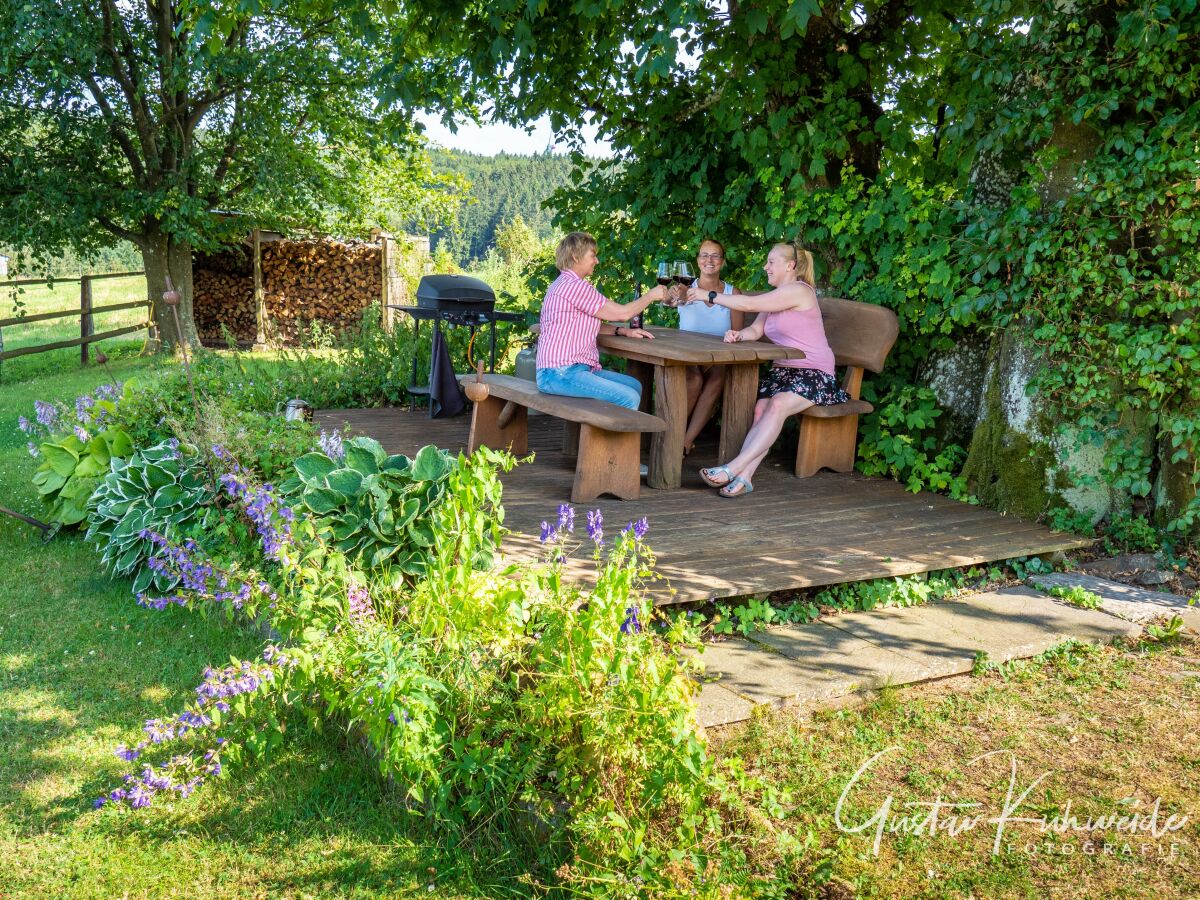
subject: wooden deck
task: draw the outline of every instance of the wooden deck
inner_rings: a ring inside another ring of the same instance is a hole
[[[726,500],[700,482],[698,468],[716,463],[716,440],[709,435],[685,461],[682,488],[666,492],[644,487],[639,501],[601,500],[587,506],[603,511],[606,532],[614,533],[631,520],[646,516],[662,582],[653,590],[658,603],[690,602],[916,573],[1086,546],[1091,541],[930,493],[912,494],[891,480],[825,473],[802,480],[792,476],[792,457],[779,450],[759,469],[752,496]],[[569,497],[575,465],[561,453],[562,424],[556,419],[530,415],[529,442],[535,462],[504,475],[506,526],[515,532],[505,542],[506,555],[518,558],[541,556],[540,522],[555,519],[558,505]],[[377,438],[389,451],[410,454],[429,442],[454,451],[465,448],[470,416],[430,420],[422,409],[322,410],[315,415],[319,428],[341,427]],[[577,511],[577,531],[583,533],[584,510]],[[585,578],[586,561],[572,564]]]

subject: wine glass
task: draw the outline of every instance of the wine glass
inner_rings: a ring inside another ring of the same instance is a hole
[[[695,278],[689,263],[685,261],[676,261],[674,265],[674,281],[685,288],[689,288],[693,285]]]
[[[668,287],[672,284],[673,278],[673,273],[671,265],[664,261],[657,262],[657,274],[656,278],[657,284],[664,287]],[[669,295],[663,302],[670,306],[675,306]]]

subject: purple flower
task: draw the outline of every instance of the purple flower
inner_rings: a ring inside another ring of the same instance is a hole
[[[541,530],[540,539],[541,543],[552,543],[557,537],[557,530],[551,526],[545,520],[541,524]]]
[[[648,519],[643,516],[640,520],[629,522],[626,527],[622,530],[622,534],[627,534],[631,532],[638,541],[643,540],[648,530]]]
[[[39,452],[37,446],[32,442],[27,442],[27,450],[31,456],[35,458],[39,456]]]
[[[388,714],[388,720],[391,724],[396,725],[398,724],[396,717],[394,712]]]
[[[97,798],[93,802],[93,807],[98,809],[105,805],[108,801],[108,796],[102,796]]]
[[[559,517],[558,522],[558,529],[561,530],[565,528],[568,532],[573,532],[574,525],[575,511],[573,507],[569,504],[564,503],[559,505],[558,512]]]
[[[117,400],[122,392],[123,383],[117,382],[102,384],[96,388],[94,395],[97,400]]]
[[[339,460],[344,459],[345,453],[342,436],[338,430],[335,429],[331,432],[321,431],[318,439],[318,443],[321,451],[334,460]]]
[[[86,443],[90,441],[91,437],[85,429],[82,426],[78,425],[73,429],[76,436],[81,442]]]
[[[53,430],[58,420],[59,412],[56,406],[41,400],[38,400],[34,403],[36,416],[38,423],[49,430]]]
[[[358,586],[351,586],[348,593],[349,620],[356,622],[366,621],[375,617],[375,611],[372,605],[368,590],[364,587]]]
[[[124,744],[117,746],[115,753],[116,756],[126,761],[131,762],[136,760],[141,755],[138,749],[128,749]]]
[[[76,419],[82,424],[89,424],[91,419],[90,409],[95,405],[95,401],[90,395],[82,395],[77,398],[75,402]]]
[[[603,521],[601,511],[598,509],[587,513],[587,529],[589,537],[599,546],[603,544]]]
[[[641,632],[642,628],[637,607],[628,607],[626,610],[626,617],[620,628],[621,633],[628,634],[636,634]]]
[[[148,807],[151,803],[153,791],[147,791],[141,784],[136,784],[128,791],[127,798],[130,806],[135,809]]]
[[[234,472],[224,474],[218,479],[230,497],[241,502],[247,515],[256,526],[262,542],[264,553],[269,559],[279,560],[282,549],[291,542],[291,523],[294,519],[294,512],[275,495],[273,485],[266,484],[259,488],[248,485],[242,477],[240,468],[236,467]],[[213,450],[215,454],[220,448],[215,444]]]
[[[32,433],[33,427],[31,422],[24,416],[19,416],[18,421],[18,426],[21,431],[27,434]]]

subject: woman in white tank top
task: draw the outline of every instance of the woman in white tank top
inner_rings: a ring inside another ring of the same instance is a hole
[[[687,367],[686,377],[689,417],[684,440],[684,455],[690,453],[700,432],[711,418],[723,390],[726,374],[724,366],[713,365],[704,367],[692,366]],[[744,326],[743,314],[715,304],[711,306],[701,302],[685,302],[679,305],[680,330],[699,332],[722,337],[731,329],[739,329]],[[695,288],[727,295],[734,294],[733,286],[721,280],[720,274],[725,262],[725,249],[719,241],[707,239],[701,243],[696,260],[699,273]]]

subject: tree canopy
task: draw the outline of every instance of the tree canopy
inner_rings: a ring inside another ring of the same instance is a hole
[[[452,220],[433,233],[434,248],[443,248],[461,261],[483,258],[491,247],[497,244],[501,228],[519,218],[542,239],[553,233],[553,211],[543,205],[556,191],[570,184],[573,162],[565,156],[549,154],[526,156],[505,154],[489,157],[468,153],[437,150],[430,153],[432,169],[437,174],[460,176],[469,186]]]
[[[1066,473],[1077,485],[1101,479],[1142,509],[1158,506],[1177,528],[1199,525],[1200,345],[1196,194],[1200,175],[1200,17],[1195,0],[1085,0],[1051,5],[1013,0],[871,0],[730,0],[722,5],[698,0],[587,0],[537,5],[514,0],[409,0],[396,37],[419,33],[445,53],[410,66],[397,57],[396,78],[432,68],[470,100],[515,123],[546,114],[564,137],[593,122],[615,151],[555,197],[562,228],[587,227],[608,243],[601,257],[635,273],[663,254],[690,250],[706,235],[728,244],[736,283],[755,285],[757,260],[769,242],[798,236],[817,254],[818,280],[831,293],[892,306],[904,330],[877,397],[900,425],[889,443],[895,466],[928,472],[919,432],[939,414],[914,388],[932,356],[953,351],[969,334],[996,342],[1011,330],[1042,360],[1027,388],[1046,400],[1042,453],[1067,459],[1084,444],[1102,454],[1099,471]],[[971,459],[972,489],[1001,506],[1008,463]],[[1036,514],[1045,510],[1039,482],[1018,512]],[[971,440],[972,458],[998,442]],[[1008,357],[997,342],[989,365]]]
[[[138,3],[68,0],[0,0],[0,19],[8,23],[0,35],[0,240],[47,257],[67,247],[84,252],[125,238],[142,250],[151,298],[157,298],[169,273],[184,293],[184,337],[195,338],[190,321],[190,250],[242,237],[252,227],[361,228],[365,219],[439,218],[440,196],[425,190],[432,178],[402,109],[380,107],[374,91],[379,72],[389,65],[373,8],[327,0],[227,3],[216,0],[147,0]],[[173,321],[158,308],[160,335],[175,340]]]

